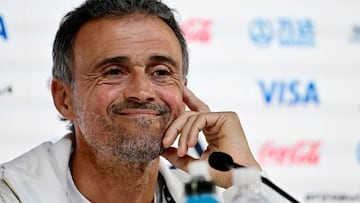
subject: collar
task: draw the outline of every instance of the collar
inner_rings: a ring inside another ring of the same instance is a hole
[[[36,202],[40,203],[53,202],[59,203],[64,202],[69,202],[66,193],[67,189],[66,178],[66,172],[71,151],[72,142],[71,135],[66,135],[66,136],[54,144],[50,142],[45,142],[26,153],[15,159],[2,165],[4,177],[4,179],[11,188],[15,191],[21,202]]]
[[[71,202],[71,195],[69,191],[70,186],[67,179],[67,175],[69,167],[69,161],[72,150],[72,145],[74,138],[73,134],[68,134],[54,144],[50,142],[46,142],[36,147],[28,152],[13,160],[2,165],[2,170],[4,175],[4,179],[13,190],[22,202],[33,202],[44,203],[51,202],[58,203]],[[162,202],[181,202],[181,198],[184,190],[184,183],[191,177],[186,173],[177,169],[170,169],[171,165],[165,158],[160,157],[159,178],[158,180],[163,199]]]

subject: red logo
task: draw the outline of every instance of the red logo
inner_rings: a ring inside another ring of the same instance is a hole
[[[258,159],[261,164],[265,165],[265,164],[269,165],[273,164],[274,165],[317,165],[319,162],[320,152],[319,154],[320,141],[315,141],[301,140],[290,146],[283,146],[275,145],[273,142],[269,141],[263,144],[260,148]]]
[[[212,23],[210,20],[206,19],[197,18],[193,18],[181,24],[181,28],[184,34],[185,39],[189,42],[201,42],[206,43],[210,41],[211,37],[210,27]]]

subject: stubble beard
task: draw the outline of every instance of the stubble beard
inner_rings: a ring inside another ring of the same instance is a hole
[[[110,119],[106,117],[106,118],[95,112],[84,111],[84,119],[87,123],[87,129],[80,126],[84,135],[84,137],[95,153],[97,161],[102,160],[108,162],[108,163],[113,162],[113,164],[124,164],[134,167],[147,164],[157,158],[163,151],[162,140],[165,132],[170,123],[171,118],[169,109],[166,105],[155,107],[151,104],[148,108],[162,108],[161,118],[155,120],[145,117],[132,118],[123,123],[117,119],[116,108],[110,109],[110,111],[114,111],[115,113],[110,113]]]
[[[139,118],[131,120],[133,124],[128,127],[136,128],[138,129],[131,129],[117,128],[109,129],[109,132],[114,132],[114,141],[115,145],[109,147],[110,153],[120,161],[125,162],[132,164],[144,164],[149,162],[157,158],[163,152],[162,141],[163,136],[165,129],[163,129],[159,132],[152,131],[149,125],[152,125],[153,121],[149,119],[145,118]]]

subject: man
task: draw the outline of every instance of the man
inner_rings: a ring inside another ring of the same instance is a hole
[[[0,187],[0,201],[7,202],[113,202],[181,202],[183,183],[175,176],[164,162],[164,157],[176,167],[186,171],[187,164],[195,159],[187,155],[188,148],[196,144],[199,132],[203,132],[209,145],[199,159],[206,160],[211,152],[222,151],[231,155],[237,163],[247,166],[260,167],[251,153],[237,115],[232,112],[213,112],[187,88],[188,55],[185,41],[170,9],[162,3],[155,0],[89,0],[65,16],[56,35],[53,47],[53,78],[51,86],[52,95],[55,106],[64,119],[70,122],[71,133],[54,144],[47,142],[14,160],[2,165]],[[231,173],[217,172],[215,170],[210,172],[217,185],[224,188],[231,187]],[[178,137],[178,148],[171,147]]]

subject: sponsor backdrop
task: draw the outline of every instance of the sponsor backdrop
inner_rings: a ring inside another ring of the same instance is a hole
[[[195,1],[185,0],[179,1],[167,0],[170,6],[176,8],[181,25],[189,44],[190,52],[190,62],[189,87],[215,111],[236,111],[239,115],[254,154],[276,184],[303,202],[360,202],[360,25],[360,1],[352,0],[337,1],[283,0],[268,1],[264,0],[246,1],[224,0],[219,2],[200,0]],[[56,141],[66,133],[65,124],[60,122],[50,96],[49,83],[51,76],[51,47],[53,38],[60,20],[66,11],[78,5],[80,0],[47,1],[43,0],[31,1],[27,0],[9,1],[1,0],[0,6],[0,163],[13,158],[46,140]]]

